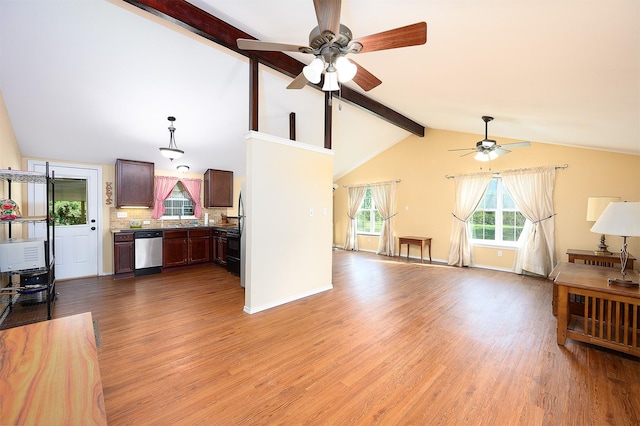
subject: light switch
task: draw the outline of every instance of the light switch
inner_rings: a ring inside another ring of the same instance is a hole
[[[325,207],[322,212],[323,212],[323,216],[326,216],[327,214],[327,208]]]
[[[314,215],[314,211],[313,208],[310,208],[309,211],[309,216],[313,216]]]
[[[117,218],[127,218],[127,212],[117,212]]]

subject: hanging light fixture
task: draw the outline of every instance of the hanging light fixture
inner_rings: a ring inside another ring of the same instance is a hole
[[[172,161],[174,159],[180,158],[185,152],[179,149],[178,149],[176,144],[174,135],[175,129],[173,123],[177,118],[170,116],[167,118],[170,122],[170,126],[168,128],[170,132],[170,140],[168,148],[159,148],[161,153],[164,157],[168,158]]]
[[[176,168],[177,170],[182,172],[183,173],[187,173],[189,171],[190,167],[187,165],[178,165]]]

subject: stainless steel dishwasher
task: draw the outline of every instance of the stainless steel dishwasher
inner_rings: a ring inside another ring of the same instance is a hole
[[[135,242],[135,269],[134,274],[137,276],[157,273],[161,272],[163,260],[162,239],[163,234],[162,231],[138,231],[134,233]]]

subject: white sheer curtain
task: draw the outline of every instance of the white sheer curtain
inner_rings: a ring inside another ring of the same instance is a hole
[[[348,194],[347,207],[348,209],[347,214],[350,220],[347,229],[344,250],[358,250],[357,233],[357,223],[356,218],[358,210],[366,193],[366,186],[357,186],[355,187],[348,187]]]
[[[450,240],[450,249],[448,261],[448,265],[463,266],[468,266],[472,264],[471,250],[469,240],[469,231],[467,222],[482,199],[492,179],[492,173],[488,172],[468,175],[455,175],[455,205],[453,216]]]
[[[525,226],[519,238],[519,247],[516,254],[515,273],[521,273],[525,271],[545,276],[550,273],[556,264],[554,234],[555,223],[554,218],[553,193],[555,178],[555,167],[542,167],[529,169],[513,170],[501,172],[503,183],[514,201],[519,211],[531,222],[531,226]]]
[[[371,194],[377,210],[383,219],[383,223],[378,245],[377,254],[383,254],[389,256],[395,256],[394,225],[394,217],[396,214],[396,205],[395,201],[396,195],[396,182],[384,184],[371,186]]]

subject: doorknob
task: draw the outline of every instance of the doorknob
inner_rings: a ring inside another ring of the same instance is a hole
[[[96,227],[92,227],[90,228],[92,231],[96,230]]]

